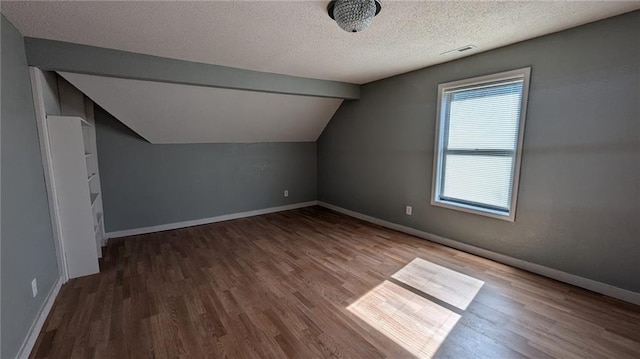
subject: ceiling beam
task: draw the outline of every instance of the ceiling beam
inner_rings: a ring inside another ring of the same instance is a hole
[[[263,92],[308,96],[347,99],[360,99],[360,85],[351,83],[316,79],[242,69],[231,67],[173,59],[72,43],[27,37],[25,43],[28,65],[51,71],[61,71],[102,76],[200,86]]]

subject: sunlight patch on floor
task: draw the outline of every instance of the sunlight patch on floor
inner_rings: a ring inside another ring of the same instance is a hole
[[[389,281],[384,282],[346,308],[368,324],[401,346],[409,352],[419,358],[431,358],[442,344],[461,316]]]
[[[416,258],[391,277],[410,286],[460,309],[465,310],[475,297],[485,282],[436,264],[430,262],[420,258]]]
[[[433,357],[461,317],[455,307],[464,312],[484,284],[483,281],[419,258],[416,258],[390,277],[414,289],[409,290],[404,287],[387,280],[382,283],[348,306],[347,310],[356,315],[366,323],[420,359],[429,359]]]

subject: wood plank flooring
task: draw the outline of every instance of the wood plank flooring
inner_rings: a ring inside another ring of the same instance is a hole
[[[33,358],[429,358],[640,358],[640,307],[623,302],[420,239],[379,227],[318,207],[309,208],[189,228],[112,240],[106,247],[99,274],[72,280],[63,286],[31,354]]]

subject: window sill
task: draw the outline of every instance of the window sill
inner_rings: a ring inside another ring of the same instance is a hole
[[[495,210],[487,209],[455,202],[439,200],[432,199],[430,205],[458,211],[479,215],[492,218],[498,219],[510,222],[515,222],[515,211],[511,211],[507,213]]]

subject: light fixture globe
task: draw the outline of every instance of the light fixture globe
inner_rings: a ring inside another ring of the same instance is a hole
[[[336,0],[330,2],[327,8],[329,16],[336,21],[339,26],[344,30],[348,32],[358,32],[363,30],[369,26],[373,18],[381,11],[381,3],[377,0]]]

